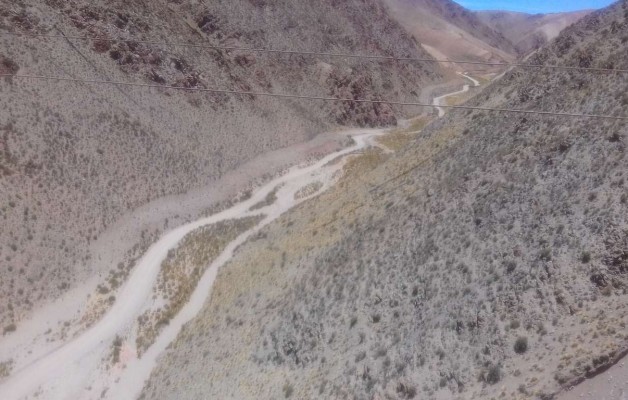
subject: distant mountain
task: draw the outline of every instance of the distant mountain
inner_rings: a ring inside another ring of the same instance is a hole
[[[592,11],[590,10],[568,13],[538,14],[529,14],[513,12],[495,11],[485,11],[475,13],[480,20],[485,24],[501,34],[512,43],[513,43],[519,54],[526,54],[557,37],[563,29],[584,17]]]
[[[473,12],[450,0],[384,0],[390,9],[392,14],[424,48],[437,58],[446,59],[460,59],[474,61],[508,62],[526,54],[555,38],[565,28],[589,13],[590,11],[568,13],[532,15],[521,13],[497,11]],[[487,70],[492,68],[474,66],[474,69]]]
[[[476,61],[512,61],[518,52],[514,45],[500,32],[482,21],[479,16],[450,0],[384,0],[389,7],[393,16],[436,58],[461,59]]]

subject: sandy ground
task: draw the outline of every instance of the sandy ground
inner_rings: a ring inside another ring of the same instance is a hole
[[[363,137],[364,130],[321,134],[310,141],[268,153],[251,160],[212,184],[185,194],[160,198],[128,214],[108,229],[91,247],[95,262],[106,266],[94,270],[107,270],[107,266],[115,265],[141,236],[144,230],[160,230],[171,231],[150,247],[134,270],[130,278],[116,295],[116,300],[109,312],[94,326],[82,334],[77,334],[67,342],[51,338],[50,332],[62,328],[64,323],[81,315],[89,298],[104,277],[96,276],[51,304],[39,309],[20,325],[19,332],[0,340],[0,360],[13,360],[13,374],[0,385],[0,398],[17,399],[29,394],[45,393],[47,398],[84,398],[98,395],[114,381],[123,380],[115,387],[124,388],[113,399],[132,392],[138,393],[142,386],[134,387],[148,377],[157,357],[176,336],[182,324],[193,317],[207,295],[217,268],[229,258],[234,249],[250,235],[304,199],[294,200],[294,192],[316,178],[327,186],[333,182],[332,175],[341,167],[340,163],[321,168],[330,160],[365,147],[372,136],[382,134],[384,130],[375,130]],[[122,368],[114,368],[112,376],[101,365],[115,335],[130,331],[138,314],[150,300],[153,283],[160,265],[168,250],[176,245],[190,230],[222,220],[262,213],[268,215],[260,224],[234,241],[208,271],[209,277],[204,277],[192,300],[139,362],[135,356],[135,351],[127,345],[123,346],[123,357],[134,367],[125,369],[124,377],[115,373],[121,373]],[[268,183],[257,190],[252,198],[210,218],[198,219],[201,214],[213,205],[232,198],[244,189],[262,181],[292,165],[323,155],[329,155],[306,168],[293,167],[289,173]],[[251,213],[248,208],[267,195],[279,182],[288,183],[279,193],[280,199],[270,208],[266,207]],[[356,144],[342,150],[348,135],[355,136]],[[45,392],[38,391],[40,384],[48,381]]]
[[[195,220],[170,231],[150,247],[120,291],[112,308],[98,323],[83,334],[63,344],[46,341],[45,331],[56,327],[70,316],[80,312],[85,303],[84,299],[93,291],[100,277],[96,277],[56,302],[39,310],[20,329],[20,335],[12,335],[0,341],[0,360],[11,358],[15,363],[15,373],[0,386],[0,399],[25,399],[32,395],[51,399],[100,398],[116,399],[135,398],[156,364],[159,356],[177,336],[184,324],[196,316],[209,295],[219,268],[231,258],[237,247],[266,225],[309,197],[295,199],[295,193],[309,183],[323,182],[323,191],[332,185],[342,164],[328,162],[377,143],[372,138],[386,132],[382,130],[360,131],[323,134],[308,142],[260,156],[226,175],[214,184],[183,195],[164,197],[129,214],[115,225],[92,246],[98,262],[113,264],[123,255],[130,243],[135,243],[144,228],[163,227],[166,219],[181,221]],[[265,214],[260,223],[234,240],[211,265],[200,281],[190,300],[165,329],[141,359],[137,358],[133,337],[137,316],[152,302],[151,293],[162,262],[169,250],[175,247],[186,234],[202,226],[230,219]],[[560,394],[558,400],[594,399],[607,400],[628,400],[628,373],[623,360],[604,373]],[[259,187],[251,198],[210,217],[198,219],[198,215],[217,202],[229,199],[253,182],[262,180],[265,175],[275,173],[292,164],[321,155],[329,155],[306,167],[293,167],[285,174]],[[121,363],[109,368],[103,366],[115,335],[123,336]],[[251,212],[250,207],[264,199],[266,195],[282,183],[277,202]],[[433,105],[438,106],[448,97],[468,92],[471,85],[465,84],[463,89],[434,98]],[[352,146],[339,150],[349,134],[357,142]],[[480,83],[468,75],[459,74],[478,87]],[[438,107],[438,114],[442,117],[446,110]]]
[[[231,199],[243,190],[267,176],[276,174],[290,165],[294,165],[320,153],[325,154],[342,148],[347,136],[343,133],[324,133],[307,142],[264,154],[244,164],[240,167],[228,173],[212,184],[181,195],[163,197],[145,205],[124,216],[113,225],[93,244],[91,249],[94,255],[92,265],[93,270],[106,271],[117,264],[134,244],[139,242],[143,230],[151,231],[164,229],[166,220],[171,221],[167,228],[171,229],[194,218],[215,204]],[[62,344],[59,340],[56,344],[52,334],[63,327],[64,322],[82,315],[88,299],[95,291],[97,285],[103,281],[104,276],[92,275],[91,279],[71,290],[57,300],[38,309],[20,324],[17,333],[0,338],[0,361],[12,360],[15,371],[36,360]]]
[[[287,173],[262,186],[249,199],[210,217],[204,218],[172,230],[149,248],[133,271],[129,279],[118,293],[113,307],[97,324],[78,337],[18,370],[0,388],[0,399],[21,399],[33,394],[40,394],[48,398],[102,398],[102,392],[110,399],[133,398],[139,393],[155,364],[157,358],[176,337],[183,325],[197,314],[209,293],[219,267],[231,258],[235,249],[250,236],[291,208],[309,197],[297,198],[294,194],[309,183],[323,182],[323,190],[332,185],[343,163],[329,163],[334,159],[376,144],[372,138],[385,132],[384,130],[374,130],[368,133],[351,131],[355,141],[353,146],[330,154],[312,165],[305,167],[295,166]],[[141,359],[135,358],[133,349],[128,349],[130,341],[126,341],[124,353],[127,363],[124,369],[112,369],[102,368],[115,335],[126,338],[132,338],[136,318],[146,304],[152,302],[152,290],[162,263],[168,253],[189,233],[203,226],[222,221],[255,215],[266,215],[260,224],[238,237],[213,263],[201,279],[190,300],[164,330],[155,343]],[[261,201],[278,185],[283,185],[277,194],[278,200],[270,205],[251,212],[250,207]]]
[[[624,358],[605,372],[593,378],[586,380],[580,384],[560,394],[556,400],[628,400],[628,365],[626,365],[626,359]]]
[[[461,90],[440,96],[434,98],[432,104],[437,107],[439,117],[443,117],[445,114],[445,109],[437,106],[443,105],[443,102],[446,98],[462,94],[468,92],[471,86],[466,83]],[[463,77],[471,81],[474,87],[480,86],[480,82],[473,78],[463,73],[458,73]]]

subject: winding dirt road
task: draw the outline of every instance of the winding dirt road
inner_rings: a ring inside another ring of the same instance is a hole
[[[470,90],[470,85],[465,84],[461,90],[454,92],[445,94],[441,96],[434,98],[432,104],[437,107],[439,117],[443,117],[445,114],[445,109],[439,106],[443,105],[443,100],[447,98],[465,93]],[[480,82],[466,74],[460,73],[458,74],[460,75],[469,80],[470,80],[474,87],[480,86]]]

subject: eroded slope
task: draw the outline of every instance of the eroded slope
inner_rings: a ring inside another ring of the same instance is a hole
[[[576,22],[591,12],[591,10],[585,10],[576,12],[566,13],[544,14],[530,14],[511,12],[493,11],[477,12],[476,14],[481,21],[506,37],[510,42],[514,44],[519,54],[524,55],[544,45],[558,36],[561,31],[570,25]]]
[[[390,7],[392,14],[422,46],[428,50],[435,58],[472,61],[509,62],[514,60],[516,53],[515,47],[504,35],[483,22],[477,15],[452,1],[432,0],[385,0],[386,4]],[[485,66],[456,65],[455,67],[465,70],[470,68],[487,71],[496,69]]]
[[[358,168],[347,170],[344,183],[278,220],[253,240],[222,270],[203,312],[187,326],[163,360],[144,391],[144,398],[370,398],[427,399],[552,398],[552,394],[603,367],[626,347],[628,263],[628,202],[626,146],[628,127],[621,121],[457,111],[427,127],[406,149],[391,156],[374,151],[356,160]],[[483,93],[471,103],[500,107],[593,113],[626,116],[628,86],[622,74],[592,74],[579,72],[514,70]],[[531,62],[628,68],[628,3],[624,1],[592,14],[564,32]]]
[[[3,78],[0,88],[0,211],[3,227],[0,231],[0,327],[11,331],[28,310],[92,276],[106,273],[124,259],[107,264],[94,257],[92,246],[110,246],[97,241],[105,230],[123,214],[154,199],[206,185],[256,155],[302,141],[315,134],[344,125],[372,126],[393,124],[403,111],[383,105],[334,104],[126,87]],[[244,52],[229,52],[163,44],[176,42],[428,57],[376,1],[233,1],[189,2],[162,1],[22,1],[0,1],[0,29],[4,32],[99,37],[103,40],[1,37],[0,73],[36,74],[202,88],[215,88],[343,97],[417,99],[422,84],[439,78],[436,65],[420,66]],[[144,231],[137,241],[151,242],[168,221]],[[125,38],[126,42],[112,42],[108,39]],[[134,241],[119,253],[133,249]],[[171,219],[171,226],[182,222]]]

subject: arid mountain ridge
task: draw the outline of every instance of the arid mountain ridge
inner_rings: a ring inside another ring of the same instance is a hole
[[[385,0],[393,15],[435,58],[458,60],[500,62],[511,62],[518,57],[524,56],[556,37],[562,29],[586,15],[590,11],[541,15],[532,15],[520,13],[500,12],[474,12],[466,9],[451,0]],[[469,69],[481,71],[492,71],[496,69],[487,67],[458,65],[460,69]]]
[[[576,22],[591,12],[591,9],[577,12],[544,14],[529,14],[512,12],[494,11],[477,12],[475,13],[482,22],[504,35],[515,47],[518,53],[523,55],[527,54],[531,51],[540,47],[555,38],[563,29]]]
[[[361,174],[347,170],[347,181],[277,221],[254,238],[221,271],[210,300],[163,358],[144,391],[144,398],[195,398],[209,395],[228,398],[487,399],[549,399],[605,369],[627,351],[628,204],[626,144],[628,129],[625,121],[488,113],[481,111],[455,111],[410,137],[393,156],[375,150],[354,160]],[[624,74],[575,71],[513,69],[468,103],[476,106],[626,116],[628,86]],[[585,17],[535,54],[530,63],[628,69],[628,2],[622,1]],[[588,399],[600,398],[604,393],[590,393]]]
[[[0,233],[0,252],[5,276],[0,281],[0,297],[9,299],[0,306],[0,326],[13,326],[32,305],[63,292],[88,277],[105,273],[116,265],[98,265],[90,248],[116,219],[151,200],[206,185],[256,155],[306,140],[318,133],[346,126],[375,126],[395,124],[397,118],[417,111],[391,108],[387,105],[301,101],[70,83],[6,79],[2,84],[0,170],[3,229]],[[423,86],[442,79],[436,64],[413,65],[340,59],[204,50],[132,41],[184,42],[421,57],[429,57],[375,0],[338,2],[250,1],[175,2],[169,1],[24,1],[0,1],[0,30],[17,33],[122,38],[127,42],[1,36],[0,69],[5,73],[40,74],[85,79],[99,79],[201,88],[217,88],[355,98],[417,100]],[[147,227],[140,242],[150,242],[163,225]]]
[[[353,141],[342,134],[317,134],[353,127],[400,127],[381,139],[381,147],[364,148],[343,167],[336,186],[279,217],[236,249],[235,256],[222,270],[202,311],[187,325],[159,360],[142,398],[357,398],[426,399],[547,398],[611,363],[626,347],[627,238],[625,171],[625,123],[454,110],[440,120],[419,108],[403,108],[380,104],[320,102],[199,92],[7,78],[0,86],[0,182],[0,264],[0,332],[13,340],[33,312],[78,288],[85,313],[65,316],[36,340],[60,346],[102,315],[146,248],[165,232],[248,198],[251,186],[284,170],[280,161],[246,164],[268,154],[283,160],[280,150],[332,135],[285,164],[315,159]],[[23,36],[1,35],[0,73],[39,74],[199,89],[214,88],[374,100],[429,101],[434,92],[460,86],[461,78],[439,63],[415,63],[185,47],[165,43],[182,42],[229,46],[508,62],[528,54],[531,63],[626,69],[628,10],[626,0],[586,16],[551,40],[568,22],[584,15],[546,17],[473,13],[447,0],[264,1],[260,0],[99,2],[22,0],[0,3],[0,29]],[[504,69],[479,68],[472,70],[487,88],[476,88],[456,99],[478,106],[622,115],[628,103],[623,75],[515,68],[491,84],[488,79]],[[183,241],[160,280],[168,308],[153,297],[157,311],[135,317],[142,330],[115,338],[101,365],[117,369],[129,342],[144,352],[187,300],[207,260],[191,266]],[[213,241],[212,257],[252,221],[244,220],[224,238],[210,228],[200,240]],[[248,165],[239,179],[222,183],[240,196],[214,199],[218,180]],[[190,211],[171,196],[199,193],[201,206]],[[12,372],[13,360],[0,359],[0,380]],[[326,185],[316,181],[298,192],[301,197]],[[278,201],[274,191],[251,209]],[[67,38],[28,37],[37,34],[61,35]],[[189,240],[201,254],[204,243]],[[74,36],[98,37],[83,42]]]

